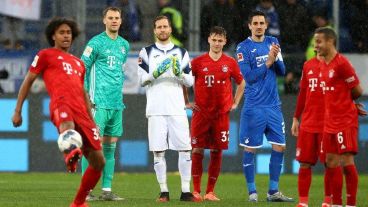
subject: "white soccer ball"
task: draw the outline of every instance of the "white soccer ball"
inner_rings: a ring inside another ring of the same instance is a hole
[[[81,148],[83,144],[81,135],[76,131],[72,129],[69,129],[60,134],[58,138],[58,146],[60,151],[69,153],[68,152],[76,148]]]

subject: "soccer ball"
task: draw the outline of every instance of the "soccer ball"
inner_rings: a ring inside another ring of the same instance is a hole
[[[83,144],[81,135],[76,131],[72,129],[69,129],[60,134],[58,138],[58,145],[59,149],[61,152],[65,152],[67,153],[76,148],[81,148]]]

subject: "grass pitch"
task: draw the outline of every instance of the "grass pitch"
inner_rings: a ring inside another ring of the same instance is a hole
[[[249,203],[245,184],[245,180],[242,174],[221,174],[215,190],[221,201],[216,203],[212,202],[193,203],[183,202],[179,202],[180,190],[180,176],[176,173],[170,173],[168,179],[171,201],[163,204],[154,202],[159,192],[159,188],[154,173],[127,174],[117,173],[114,178],[113,189],[118,195],[122,196],[126,199],[122,201],[107,202],[105,201],[96,201],[88,203],[90,207],[145,206],[227,206],[235,207],[238,206],[270,206],[274,207],[285,206],[296,206],[297,203],[269,203],[265,201],[268,184],[268,175],[257,175],[256,180],[260,201],[257,203]],[[80,174],[54,173],[0,173],[0,207],[11,207],[15,206],[24,207],[65,207],[69,206],[79,185],[80,179]],[[314,175],[310,194],[310,207],[320,206],[323,196],[323,175]],[[286,195],[297,199],[297,175],[282,175],[280,186],[280,190]],[[368,206],[368,175],[360,175],[359,180],[358,201],[357,206]],[[100,195],[100,184],[99,182],[94,193],[96,195]],[[206,180],[206,176],[203,176],[202,183]],[[201,190],[205,190],[204,183]]]

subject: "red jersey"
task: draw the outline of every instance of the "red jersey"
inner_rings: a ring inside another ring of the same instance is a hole
[[[220,58],[216,61],[211,58],[208,53],[206,53],[192,60],[192,73],[195,78],[194,91],[195,95],[194,99],[197,106],[200,108],[201,112],[204,112],[211,116],[216,114],[229,112],[233,103],[232,84],[231,79],[233,78],[238,85],[242,82],[243,78],[237,63],[233,58],[226,55],[222,54]]]
[[[70,106],[78,108],[81,110],[87,110],[84,97],[84,91],[83,84],[85,72],[85,68],[83,63],[81,60],[74,56],[61,50],[54,48],[48,48],[40,51],[35,57],[30,67],[30,72],[38,74],[42,74],[45,84],[46,88],[51,99],[50,106],[50,111],[53,111],[54,107],[56,107],[58,103],[65,103]]]
[[[320,61],[316,58],[314,58],[304,63],[300,85],[300,92],[299,96],[305,96],[304,100],[298,97],[297,109],[295,115],[296,118],[299,118],[298,110],[299,104],[303,106],[301,111],[302,115],[300,128],[307,132],[314,133],[323,133],[324,115],[324,98],[322,89],[320,85]]]
[[[329,133],[337,133],[347,128],[352,127],[358,127],[358,114],[351,93],[351,89],[359,84],[359,80],[351,63],[341,54],[337,53],[333,60],[329,64],[323,63],[321,65],[322,76],[321,81],[323,91],[325,95],[325,117],[324,132]]]

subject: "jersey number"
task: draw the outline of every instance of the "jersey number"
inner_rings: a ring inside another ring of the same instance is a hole
[[[96,128],[92,128],[92,130],[94,135],[93,139],[94,137],[94,140],[99,140],[99,134]]]
[[[221,139],[222,142],[226,142],[229,141],[229,131],[221,131],[222,138]]]
[[[343,132],[339,132],[338,134],[337,132],[337,139],[339,144],[342,144],[344,140],[343,136]]]

